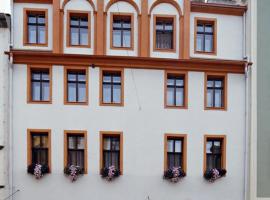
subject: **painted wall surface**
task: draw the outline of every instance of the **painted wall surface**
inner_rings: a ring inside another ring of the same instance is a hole
[[[188,72],[188,96],[189,102],[188,109],[164,109],[164,71],[158,70],[140,70],[124,69],[124,86],[125,92],[124,107],[99,106],[99,68],[89,68],[89,106],[63,105],[63,66],[53,66],[53,101],[51,105],[39,104],[26,104],[26,97],[27,69],[25,65],[14,65],[14,96],[13,101],[14,109],[13,113],[14,131],[14,187],[22,191],[16,194],[16,200],[32,199],[37,197],[41,200],[54,199],[64,199],[71,200],[75,199],[86,200],[90,199],[97,200],[118,199],[142,200],[148,197],[155,200],[171,200],[175,199],[190,200],[197,200],[199,195],[201,200],[243,200],[244,174],[243,169],[244,141],[244,116],[245,112],[244,103],[244,75],[228,74],[228,111],[205,111],[203,107],[204,99],[204,72]],[[27,128],[52,129],[52,173],[45,176],[40,180],[36,180],[33,176],[26,173],[27,163]],[[63,174],[63,138],[64,130],[88,130],[88,173],[73,183]],[[123,175],[111,183],[101,179],[99,173],[99,131],[123,131]],[[176,185],[162,179],[164,160],[164,133],[187,133],[187,177]],[[227,134],[227,176],[217,181],[213,184],[206,182],[203,178],[203,134]]]
[[[109,9],[107,15],[107,22],[106,26],[107,30],[106,35],[107,35],[106,46],[106,54],[109,55],[129,56],[138,56],[138,14],[135,9],[132,5],[126,2],[116,2],[118,3],[114,3]],[[133,18],[134,22],[134,49],[132,50],[126,50],[112,49],[110,48],[111,40],[111,14],[109,13],[132,13],[134,14]]]
[[[270,77],[270,60],[269,53],[270,41],[269,37],[270,33],[270,27],[266,25],[270,17],[270,1],[266,0],[257,1],[257,22],[258,26],[257,37],[257,80],[257,104],[258,108],[257,115],[257,197],[266,197],[270,198],[270,192],[269,188],[270,182],[270,158],[269,154],[270,150],[270,127],[269,123],[270,113],[270,107],[269,103],[270,99],[270,92],[268,88],[270,84],[269,75]]]
[[[211,14],[192,12],[190,19],[190,56],[193,57],[209,58],[222,59],[239,60],[243,60],[243,23],[243,17],[237,16]],[[217,55],[209,55],[194,53],[194,27],[195,29],[194,19],[195,17],[217,19]]]
[[[8,56],[4,54],[4,52],[9,50],[9,40],[10,32],[8,28],[0,28],[0,67],[0,111],[1,109],[0,116],[0,146],[4,146],[4,147],[0,152],[0,184],[1,186],[5,186],[5,188],[1,189],[0,187],[0,199],[4,199],[4,197],[8,196],[8,180],[9,152],[9,147],[8,142],[9,136],[8,123],[9,125],[8,114],[8,110],[9,106],[8,99],[8,95],[9,95],[8,91],[9,85],[8,87],[9,82],[8,75],[9,71]]]
[[[13,48],[16,49],[21,49],[46,50],[52,50],[52,36],[53,26],[52,21],[53,23],[52,14],[52,5],[50,4],[40,4],[22,3],[14,3],[13,12],[13,19],[14,23],[13,27],[14,37],[14,41]],[[47,47],[35,46],[24,46],[23,43],[23,25],[24,27],[23,18],[23,9],[25,8],[35,8],[48,9],[48,45]]]
[[[81,54],[88,54],[93,55],[94,53],[94,47],[95,43],[94,36],[94,26],[95,28],[94,21],[94,11],[92,7],[87,1],[83,0],[78,0],[76,1],[72,0],[67,3],[64,8],[64,32],[63,41],[64,49],[64,53]],[[91,40],[91,48],[73,47],[68,47],[67,42],[70,42],[68,41],[67,40],[67,22],[68,16],[67,12],[68,10],[71,11],[88,11],[90,14],[91,24],[90,22]]]

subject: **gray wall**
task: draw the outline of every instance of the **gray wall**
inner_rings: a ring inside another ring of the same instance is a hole
[[[270,197],[270,36],[270,27],[269,23],[270,19],[270,0],[258,0],[258,19],[257,17],[258,23],[258,66],[257,70],[258,74],[258,82],[257,86],[258,96],[258,144],[257,176],[257,193],[258,197]]]

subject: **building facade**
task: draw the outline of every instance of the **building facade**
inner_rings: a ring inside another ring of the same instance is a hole
[[[10,141],[12,155],[9,192],[13,199],[20,200],[36,198],[45,199],[90,199],[102,200],[109,199],[146,199],[161,200],[165,199],[206,200],[239,200],[247,198],[247,142],[248,138],[246,109],[247,105],[247,80],[249,64],[246,59],[246,5],[193,2],[186,0],[53,0],[14,0],[12,8],[13,17],[12,26],[12,47],[5,57],[11,58],[10,77],[11,118]],[[177,179],[171,175],[184,176],[178,183],[171,183]],[[81,172],[76,181],[73,172]]]

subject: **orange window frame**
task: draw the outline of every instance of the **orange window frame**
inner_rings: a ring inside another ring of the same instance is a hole
[[[153,51],[162,52],[171,52],[175,53],[176,51],[176,30],[177,32],[176,27],[176,15],[153,15]],[[169,20],[167,21],[172,20],[173,22],[173,48],[171,49],[167,49],[169,48],[165,49],[157,48],[156,45],[156,22],[157,22],[159,18],[165,20]]]
[[[48,9],[44,9],[30,8],[24,8],[23,13],[23,45],[26,46],[34,46],[47,47],[48,45]],[[44,14],[45,16],[45,42],[44,44],[34,43],[29,43],[28,34],[28,24],[27,26],[28,20],[28,15],[30,14]]]
[[[111,13],[110,14],[110,30],[111,28],[110,33],[110,49],[119,50],[134,50],[134,14],[132,13],[117,13],[113,12]],[[113,22],[114,17],[130,17],[131,21],[131,36],[130,40],[131,40],[130,42],[131,46],[129,47],[117,47],[113,46]]]
[[[48,160],[49,174],[52,170],[51,153],[51,130],[49,129],[27,129],[27,165],[28,167],[31,163],[32,165],[32,134],[36,134],[35,133],[39,134],[43,134],[48,136]]]
[[[67,20],[66,37],[66,43],[67,47],[71,47],[86,48],[91,48],[91,12],[89,11],[85,11],[71,10],[67,10]],[[88,20],[88,44],[86,45],[72,45],[71,43],[70,26],[70,22],[71,16],[87,16]]]
[[[52,102],[52,80],[52,66],[40,65],[28,65],[27,68],[27,103],[32,104],[30,103],[37,104],[51,104]],[[50,95],[49,100],[50,101],[36,101],[32,100],[32,84],[31,80],[32,76],[32,71],[34,71],[35,70],[49,70],[50,85],[49,83],[50,88],[49,95]]]
[[[100,100],[100,106],[124,106],[124,69],[118,68],[120,69],[104,68],[100,68],[100,74],[99,78],[100,82],[100,89],[99,94],[100,92],[100,97],[99,102]],[[121,102],[119,103],[104,103],[103,100],[103,73],[106,72],[110,72],[115,73],[113,72],[120,73],[121,75],[121,98],[120,96]]]
[[[87,174],[88,172],[88,159],[87,161],[88,156],[87,139],[87,131],[85,130],[65,130],[64,133],[64,169],[67,166],[68,162],[68,135],[76,135],[83,136],[84,138],[84,174]]]
[[[227,96],[228,91],[227,80],[227,73],[215,73],[205,72],[205,78],[204,76],[205,81],[204,86],[204,109],[207,110],[221,110],[225,111],[227,110],[228,98],[228,94]],[[218,78],[223,79],[223,93],[224,93],[222,101],[223,101],[223,107],[207,107],[207,81],[209,77],[212,78]]]
[[[188,107],[188,72],[184,71],[183,72],[177,71],[165,71],[164,76],[164,108],[170,108],[187,109]],[[171,106],[167,104],[167,85],[168,75],[183,76],[184,78],[184,105],[182,106]]]
[[[168,139],[178,139],[182,140],[182,151],[183,158],[182,168],[185,173],[187,173],[187,134],[174,134],[166,133],[164,136],[164,171],[168,170],[168,165],[167,148],[168,147],[167,145]]]
[[[195,17],[194,20],[194,52],[197,54],[217,55],[217,19],[213,18],[203,18]],[[197,48],[197,35],[198,29],[197,27],[198,23],[205,24],[209,24],[213,25],[213,50],[212,52],[198,51]]]
[[[64,105],[88,105],[89,101],[89,79],[88,81],[89,77],[88,67],[81,67],[77,66],[75,67],[65,66],[64,69]],[[68,76],[67,78],[69,70],[70,71],[78,72],[83,71],[85,71],[86,81],[86,101],[84,102],[69,102],[68,99]]]
[[[208,139],[215,139],[223,141],[221,142],[222,146],[221,145],[222,150],[222,154],[221,167],[224,169],[226,169],[226,151],[227,139],[226,135],[204,135],[204,150],[203,167],[203,174],[206,170],[207,168],[206,164],[207,166],[207,162],[206,159],[207,161],[206,151],[206,147]]]
[[[118,136],[120,140],[120,162],[119,160],[120,168],[120,174],[123,175],[123,132],[111,131],[101,131],[100,134],[100,174],[104,166],[103,163],[103,153],[104,141],[104,137],[109,136]]]

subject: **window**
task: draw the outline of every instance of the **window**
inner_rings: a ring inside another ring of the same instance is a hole
[[[101,69],[101,75],[100,79],[101,83],[101,105],[116,105],[123,106],[123,71],[122,69],[118,70],[111,70]]]
[[[154,43],[153,41],[154,46],[154,50],[158,50],[175,51],[176,33],[175,25],[175,21],[176,17],[175,16],[159,15],[158,16],[154,15],[154,30],[153,28],[154,34]]]
[[[90,27],[90,13],[85,11],[75,12],[77,11],[68,11],[68,20],[67,39],[67,46],[80,47],[89,47],[90,49],[90,34],[91,36]]]
[[[65,104],[88,104],[88,68],[86,67],[78,67],[74,68],[66,67],[65,70],[65,96]]]
[[[65,166],[63,167],[67,167],[73,165],[78,166],[82,168],[84,173],[87,173],[87,132],[85,131],[65,131],[64,134],[65,137],[63,138],[65,139],[64,143],[65,147],[64,164]]]
[[[227,95],[227,78],[226,74],[211,74],[207,73],[206,76],[206,101],[206,109],[226,109],[227,101],[226,103]]]
[[[51,85],[52,79],[52,73],[51,66],[28,66],[28,103],[51,103],[52,89],[52,83]]]
[[[24,45],[30,45],[47,46],[48,36],[48,21],[47,23],[48,17],[48,10],[42,9],[24,9],[24,36]]]
[[[111,13],[111,48],[123,48],[132,49],[133,47],[133,14],[125,13],[119,14]]]
[[[164,148],[164,152],[165,160],[164,158],[165,163],[164,164],[165,170],[170,169],[174,167],[181,167],[186,173],[186,135],[184,134],[165,134],[165,138],[164,142],[165,142]]]
[[[38,164],[45,165],[49,167],[49,170],[51,170],[51,131],[49,130],[30,130],[29,128],[28,133],[27,139],[28,143],[28,155],[27,153],[28,161],[28,165],[34,164]]]
[[[185,72],[181,73],[177,72],[165,72],[165,107],[168,108],[187,108],[187,73]]]
[[[205,154],[204,167],[204,171],[207,170],[215,168],[219,169],[223,168],[224,170],[226,167],[226,136],[224,135],[218,135],[214,136],[210,135],[206,135],[204,139],[205,141]]]
[[[120,171],[121,175],[123,172],[123,134],[120,132],[102,132],[100,133],[101,139],[101,145],[100,143],[101,150],[100,155],[101,161],[101,169],[106,167],[107,168],[111,166],[113,166]]]
[[[215,54],[216,52],[216,20],[214,19],[203,19],[195,18],[195,52],[200,53],[210,53]]]

